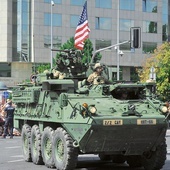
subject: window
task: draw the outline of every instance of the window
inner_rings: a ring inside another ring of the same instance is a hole
[[[7,63],[0,63],[0,77],[11,77],[11,64]]]
[[[157,33],[157,22],[149,21],[143,21],[143,32],[148,33]]]
[[[70,18],[70,26],[72,27],[76,27],[78,23],[79,19],[79,16],[77,15],[71,15]]]
[[[55,26],[62,26],[62,15],[60,14],[53,14],[53,21],[52,25]],[[51,14],[49,13],[45,13],[44,16],[44,25],[46,26],[50,26],[51,24]]]
[[[17,1],[17,16],[19,17],[15,18],[13,17],[14,20],[17,20],[16,24],[17,29],[17,33],[13,36],[15,37],[13,42],[17,43],[17,46],[18,47],[13,47],[12,55],[13,54],[12,60],[15,61],[31,61],[30,54],[30,48],[29,44],[30,40],[30,20],[30,14],[29,16],[30,10],[30,1],[26,0],[28,1]],[[12,4],[14,5],[14,8],[16,8],[16,4]],[[17,42],[16,41],[17,38]]]
[[[142,6],[143,8],[143,12],[148,12],[157,13],[157,2],[154,0],[143,0]]]
[[[100,29],[103,30],[101,29],[106,30],[111,30],[111,18],[108,18],[96,17],[95,21],[96,27],[96,29]]]
[[[73,5],[83,6],[85,2],[85,0],[70,0],[70,4]]]
[[[120,46],[120,50],[126,51],[124,50],[129,51],[131,50],[130,44],[131,43],[124,43],[126,44],[121,44]],[[120,43],[127,41],[125,39],[124,41],[120,41]],[[133,51],[131,51],[131,52],[132,52]]]
[[[134,27],[134,20],[122,19],[120,19],[120,30],[123,31],[130,31],[130,28],[133,27]]]
[[[168,25],[166,24],[165,23],[162,27],[162,41],[167,41],[168,39]]]
[[[151,42],[143,42],[143,53],[147,54],[147,53],[151,54],[149,53],[154,53],[154,51],[157,47],[157,43]]]
[[[62,0],[54,0],[52,1],[56,4],[61,4]],[[51,0],[44,0],[45,3],[51,3]]]
[[[162,19],[163,23],[162,28],[162,41],[168,41],[168,0],[163,0],[162,3],[163,1],[162,10]]]
[[[164,15],[168,15],[168,8],[169,4],[168,6],[168,0],[163,0],[162,3],[162,14]]]
[[[28,2],[24,2],[23,0],[22,5],[22,12],[28,12],[29,10],[29,3]]]
[[[95,43],[95,48],[96,50],[110,46],[111,46],[111,40],[96,40]]]
[[[120,0],[120,9],[123,10],[135,10],[135,0]]]
[[[19,12],[17,15],[17,2],[15,2],[13,1],[12,7],[13,5],[12,16],[12,22],[13,20],[12,25],[12,61],[19,61],[19,57],[17,55],[17,46],[19,42],[18,38],[17,40],[17,35],[19,31],[20,31],[21,34],[21,32],[18,28],[20,28],[19,24],[18,27],[17,29],[17,17],[19,18],[20,16]],[[18,37],[19,39],[19,36]]]
[[[53,36],[53,41],[52,39],[53,44],[53,48],[58,49],[61,47],[62,41],[62,40],[61,36]],[[47,48],[51,48],[51,36],[49,35],[44,35],[44,47]]]
[[[95,3],[97,8],[112,8],[112,0],[96,0]]]

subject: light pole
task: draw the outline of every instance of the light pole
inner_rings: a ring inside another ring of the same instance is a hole
[[[119,44],[119,0],[116,2],[118,3],[117,6],[117,44]],[[119,74],[119,69],[120,61],[119,50],[119,46],[117,46],[117,80],[118,82],[120,78],[118,77],[120,77]]]
[[[54,5],[54,1],[52,0],[51,1],[51,70],[53,66],[53,54],[52,50],[53,46],[53,10],[52,9]]]

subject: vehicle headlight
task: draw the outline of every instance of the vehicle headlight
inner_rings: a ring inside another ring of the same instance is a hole
[[[166,106],[162,106],[161,109],[162,112],[165,113],[169,110],[168,109]]]
[[[97,110],[95,106],[94,105],[90,105],[88,108],[88,110],[91,114],[95,114]]]
[[[87,103],[83,103],[82,106],[82,108],[81,113],[83,117],[84,117],[96,114],[97,110],[95,106],[96,105],[88,105]]]

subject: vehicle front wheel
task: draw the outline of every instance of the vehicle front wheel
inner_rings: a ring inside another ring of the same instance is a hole
[[[73,147],[73,140],[69,134],[62,128],[57,128],[54,133],[53,145],[53,156],[55,164],[57,170],[71,170],[75,169],[76,165],[77,165],[78,149],[78,148]]]
[[[22,128],[21,136],[22,142],[22,147],[24,159],[25,161],[30,162],[32,161],[31,154],[31,128],[28,124],[24,124]]]
[[[166,158],[167,151],[166,149],[167,147],[166,142],[163,142],[161,145],[157,146],[156,150],[154,151],[152,151],[144,153],[144,155],[142,157],[142,164],[145,169],[146,170],[160,170],[163,166],[165,162]]]

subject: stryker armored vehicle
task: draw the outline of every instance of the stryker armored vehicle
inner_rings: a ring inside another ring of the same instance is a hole
[[[165,135],[168,125],[169,107],[157,99],[155,83],[151,82],[146,83],[114,82],[107,84],[89,85],[86,80],[88,75],[93,71],[93,63],[86,65],[81,63],[81,59],[76,51],[63,51],[55,69],[48,73],[44,73],[33,76],[33,83],[20,85],[13,93],[12,101],[17,105],[15,112],[14,127],[21,129],[23,153],[25,161],[32,162],[35,164],[44,164],[48,167],[60,170],[70,170],[75,168],[78,160],[78,155],[83,154],[98,154],[100,159],[114,162],[115,163],[122,163],[126,162],[131,167],[143,167],[147,170],[158,170],[162,168],[166,159],[167,148]],[[55,78],[54,71],[55,70],[66,75],[63,79]],[[104,69],[104,76],[108,76],[108,70],[107,66],[103,65]],[[121,98],[123,93],[126,93],[126,98]]]

